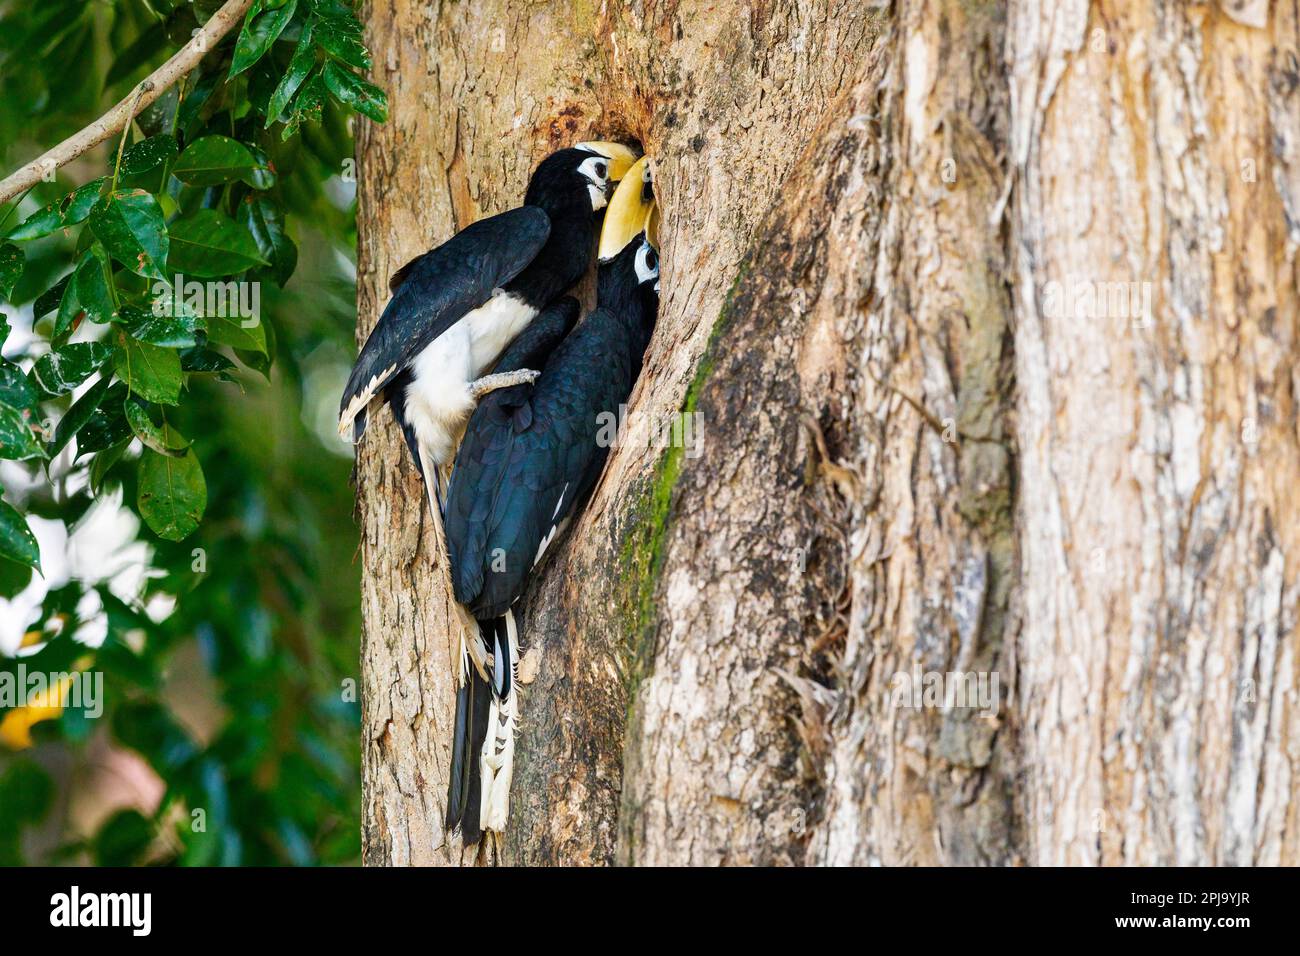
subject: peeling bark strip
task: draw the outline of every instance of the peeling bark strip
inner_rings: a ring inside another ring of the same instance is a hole
[[[654,155],[664,217],[662,314],[628,417],[644,425],[693,412],[702,427],[703,455],[628,444],[616,450],[591,504],[527,598],[525,690],[510,824],[503,846],[466,855],[441,829],[452,715],[450,608],[434,578],[419,482],[386,411],[375,417],[357,463],[363,553],[364,849],[366,863],[1300,863],[1295,805],[1298,557],[1300,205],[1300,32],[1295,4],[950,3],[902,0],[883,9],[839,2],[536,4],[371,0],[368,38],[393,108],[389,125],[359,127],[359,337],[383,308],[388,273],[464,224],[517,203],[531,167],[553,148],[586,138],[636,138]],[[943,706],[921,692],[935,677],[943,691],[983,689],[976,706]]]

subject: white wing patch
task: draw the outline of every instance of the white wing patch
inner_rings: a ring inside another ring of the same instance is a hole
[[[537,566],[542,560],[549,545],[559,533],[567,527],[571,516],[567,516],[562,520],[556,523],[556,518],[561,511],[570,483],[566,483],[562,490],[552,515],[552,525],[548,532],[541,542],[533,562],[533,567]]]
[[[394,364],[375,375],[359,393],[349,402],[340,415],[338,430],[340,435],[343,439],[351,441],[350,431],[355,418],[372,400],[378,387],[396,372],[397,366]]]
[[[553,524],[540,544],[532,565],[534,568],[540,563],[544,556],[550,543],[555,539],[558,534],[563,532],[568,526],[571,516],[567,516],[557,523]]]

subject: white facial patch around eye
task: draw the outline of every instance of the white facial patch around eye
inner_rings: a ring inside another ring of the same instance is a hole
[[[606,157],[597,154],[579,164],[578,170],[589,182],[588,189],[592,204],[593,211],[597,211],[605,207],[609,201],[604,191],[608,181],[609,161]]]
[[[637,253],[635,262],[638,284],[657,278],[659,274],[659,266],[657,253],[647,244],[643,244]]]
[[[597,155],[583,161],[578,167],[578,171],[591,183],[603,187],[608,182],[609,162],[605,157]]]
[[[577,169],[589,182],[596,186],[604,186],[610,179],[610,161],[603,156],[594,156],[587,160],[583,160]]]

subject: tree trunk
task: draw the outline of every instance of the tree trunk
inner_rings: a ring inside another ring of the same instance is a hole
[[[377,319],[392,270],[471,221],[518,204],[531,168],[550,150],[587,138],[638,140],[654,158],[664,222],[660,320],[627,415],[633,425],[687,424],[671,447],[628,440],[614,451],[592,501],[524,603],[525,686],[509,832],[500,844],[469,854],[441,828],[452,720],[451,610],[436,569],[420,483],[386,411],[377,416],[357,458],[364,569],[363,720],[364,851],[366,863],[1300,863],[1300,822],[1289,798],[1300,749],[1295,642],[1300,556],[1297,300],[1300,295],[1300,36],[1295,3],[918,2],[458,3],[369,0],[368,38],[393,108],[389,124],[359,128],[359,336]]]

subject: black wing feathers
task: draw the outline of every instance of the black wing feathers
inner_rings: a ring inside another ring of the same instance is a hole
[[[598,309],[553,352],[540,379],[526,389],[523,406],[509,388],[488,397],[472,417],[459,453],[447,507],[447,533],[455,597],[481,619],[501,615],[519,597],[543,539],[580,505],[595,483],[609,450],[596,444],[598,416],[605,411],[616,415],[636,376],[625,332]]]
[[[466,444],[457,455],[451,483],[461,490],[448,494],[445,519],[451,558],[453,588],[464,604],[481,589],[489,524],[487,520],[501,487],[496,478],[508,465],[516,436],[528,430],[533,424],[532,385],[519,385],[489,393],[472,415],[466,431]],[[543,311],[507,348],[496,367],[497,373],[529,368],[542,369],[548,357],[575,324],[579,311],[578,301],[566,296]],[[483,499],[473,492],[478,488],[485,490]]]
[[[393,277],[394,294],[360,352],[342,397],[341,414],[358,395],[376,392],[427,345],[466,314],[489,300],[494,290],[503,286],[525,269],[543,247],[550,233],[550,220],[541,208],[526,206],[472,224],[435,249],[407,263]]]

